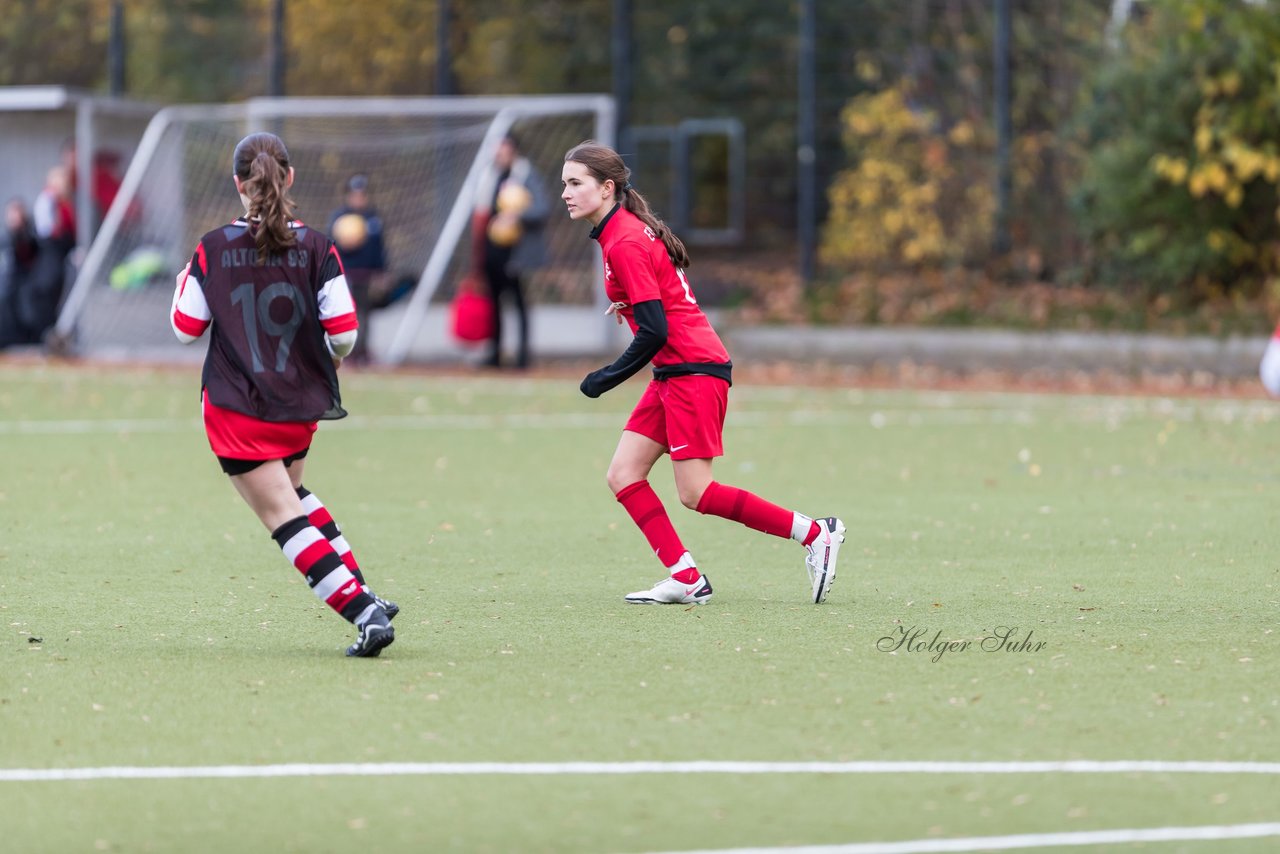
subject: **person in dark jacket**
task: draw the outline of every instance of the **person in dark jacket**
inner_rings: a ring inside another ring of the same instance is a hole
[[[357,313],[365,322],[364,334],[358,338],[354,349],[347,358],[358,365],[368,361],[368,319],[374,302],[373,294],[387,268],[382,219],[370,202],[368,176],[354,173],[346,182],[344,204],[330,215],[329,235],[337,247],[347,281],[355,303]]]
[[[543,182],[529,160],[523,156],[516,136],[509,134],[499,144],[493,161],[481,174],[476,191],[473,227],[482,232],[477,238],[483,249],[483,269],[492,300],[492,324],[488,352],[484,364],[490,367],[501,367],[502,308],[505,298],[509,295],[516,309],[518,327],[516,367],[528,368],[531,362],[529,342],[529,313],[524,287],[524,276],[543,264],[546,252],[543,230],[549,210]]]

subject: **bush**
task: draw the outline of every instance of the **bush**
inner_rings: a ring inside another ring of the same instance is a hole
[[[857,155],[857,165],[838,174],[829,188],[830,212],[823,231],[822,258],[827,264],[885,269],[959,264],[990,245],[994,197],[990,180],[975,180],[975,169],[984,158],[974,157],[966,169],[965,160],[978,146],[978,132],[970,122],[959,122],[943,133],[931,112],[910,106],[902,84],[880,92],[854,98],[842,115],[846,148]]]
[[[1280,19],[1269,4],[1242,3],[1237,0],[1169,0],[1151,5],[1149,14],[1129,28],[1123,48],[1096,71],[1078,116],[1084,169],[1075,199],[1080,226],[1091,248],[1090,270],[1105,283],[1140,282],[1147,293],[1169,293],[1196,301],[1234,292],[1254,296],[1276,277],[1280,229],[1276,199],[1280,180],[1280,114],[1275,57],[1280,56]]]

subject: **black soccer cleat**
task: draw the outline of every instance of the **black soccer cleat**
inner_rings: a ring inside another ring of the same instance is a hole
[[[385,612],[388,620],[394,620],[400,611],[398,604],[389,600],[384,599],[376,594],[370,593],[375,601]]]
[[[385,610],[379,607],[360,629],[355,643],[347,648],[346,653],[347,657],[378,657],[382,650],[394,642],[394,629],[390,624],[389,617]]]

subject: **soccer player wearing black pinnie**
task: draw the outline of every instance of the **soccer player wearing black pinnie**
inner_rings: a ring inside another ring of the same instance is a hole
[[[625,596],[633,604],[701,604],[711,599],[711,586],[679,539],[661,502],[646,480],[653,465],[665,454],[670,454],[680,503],[703,514],[719,516],[778,537],[795,539],[804,546],[813,603],[824,601],[834,579],[839,548],[845,537],[845,525],[836,517],[814,519],[776,505],[744,490],[714,481],[711,461],[723,454],[722,433],[733,366],[727,351],[699,306],[684,271],[690,260],[682,241],[651,213],[645,200],[630,183],[630,171],[616,151],[589,140],[573,148],[565,156],[562,197],[571,218],[588,220],[603,253],[608,312],[629,325],[635,336],[627,350],[610,365],[588,375],[581,383],[583,394],[595,399],[653,362],[654,376],[628,419],[606,475],[609,486],[648,541],[670,575],[649,589]]]
[[[345,651],[348,656],[375,657],[395,639],[390,621],[400,608],[371,592],[341,532],[320,500],[302,486],[304,462],[319,420],[343,418],[336,368],[354,344],[359,323],[336,249],[326,236],[293,218],[294,204],[288,193],[295,177],[284,143],[272,133],[256,133],[241,140],[234,150],[233,180],[246,215],[202,236],[187,267],[178,276],[171,312],[171,324],[178,339],[189,344],[211,328],[202,378],[203,417],[210,446],[234,486],[320,599],[359,629],[357,640]]]

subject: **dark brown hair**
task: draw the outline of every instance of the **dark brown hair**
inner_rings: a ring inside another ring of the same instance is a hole
[[[251,200],[247,216],[251,222],[257,220],[254,232],[259,264],[264,264],[271,254],[293,246],[297,237],[289,226],[296,207],[288,193],[289,155],[284,143],[276,134],[261,132],[247,136],[237,144],[234,154],[234,171],[241,183],[241,191]]]
[[[602,184],[607,180],[614,182],[615,198],[620,201],[623,207],[644,222],[663,243],[672,262],[677,268],[685,269],[690,266],[690,258],[683,243],[662,220],[652,213],[647,202],[642,195],[629,185],[631,171],[615,150],[589,139],[569,150],[565,156],[565,162],[575,162],[584,166],[592,177]]]

